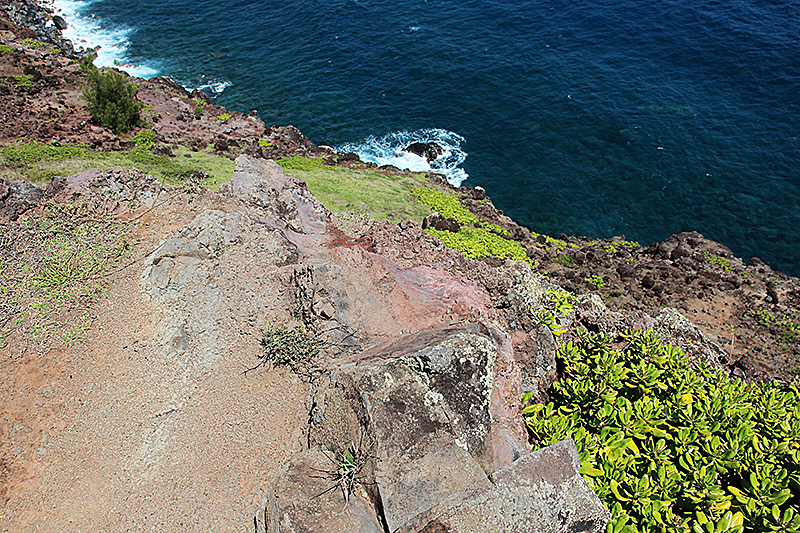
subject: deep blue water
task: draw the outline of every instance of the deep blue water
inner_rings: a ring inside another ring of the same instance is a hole
[[[451,148],[448,175],[455,182],[485,187],[499,208],[536,232],[607,237],[619,235],[648,244],[679,231],[696,230],[727,245],[745,259],[756,255],[781,271],[800,276],[800,2],[791,0],[663,0],[657,3],[628,0],[428,0],[355,0],[247,2],[240,0],[91,1],[76,7],[66,0],[60,3],[93,19],[101,34],[126,41],[127,48],[110,49],[116,56],[145,67],[140,74],[166,73],[188,87],[211,86],[221,89],[216,102],[241,112],[256,109],[267,124],[295,124],[316,143],[359,150],[363,157],[390,163],[398,144],[419,136],[440,140]]]

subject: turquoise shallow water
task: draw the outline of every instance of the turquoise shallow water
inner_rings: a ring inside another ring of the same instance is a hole
[[[500,209],[537,232],[608,237],[619,234],[646,244],[679,231],[696,230],[731,247],[740,257],[758,256],[784,272],[800,276],[800,3],[791,0],[755,1],[668,0],[653,4],[630,0],[568,1],[549,0],[443,1],[398,0],[389,3],[370,0],[246,2],[240,0],[135,2],[59,2],[94,39],[106,38],[109,58],[139,64],[138,75],[168,74],[187,86],[216,92],[219,104],[243,111],[257,109],[267,124],[295,124],[315,142],[359,151],[364,159],[397,163],[397,149],[410,139],[438,140],[448,147],[447,160],[436,163],[454,183],[485,186]],[[408,164],[424,167],[425,162],[405,159]]]

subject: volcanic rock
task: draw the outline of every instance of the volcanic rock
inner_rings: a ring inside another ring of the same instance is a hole
[[[415,142],[403,149],[403,151],[415,154],[426,159],[429,163],[435,160],[440,156],[444,154],[444,150],[441,146],[434,142],[429,142],[425,143],[419,142]]]

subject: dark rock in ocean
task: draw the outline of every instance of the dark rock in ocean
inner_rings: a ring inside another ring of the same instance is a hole
[[[68,28],[68,25],[66,21],[61,17],[57,15],[52,17],[53,22],[56,28],[60,30],[64,30]]]
[[[428,162],[432,162],[444,153],[444,150],[441,146],[434,142],[423,143],[415,142],[405,148],[403,151],[411,153],[425,158]]]
[[[455,219],[443,217],[440,213],[434,213],[424,218],[421,226],[423,229],[432,228],[441,231],[459,232],[460,224]]]

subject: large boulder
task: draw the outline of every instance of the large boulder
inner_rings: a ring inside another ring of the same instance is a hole
[[[574,443],[530,455],[520,412],[520,373],[514,361],[510,341],[493,325],[477,323],[461,327],[418,332],[333,363],[335,369],[316,391],[310,416],[309,445],[312,450],[326,450],[335,472],[350,455],[359,466],[352,495],[332,490],[324,497],[305,498],[298,487],[311,481],[301,481],[305,456],[293,462],[275,484],[262,521],[267,532],[285,531],[282,524],[313,523],[316,532],[345,531],[319,523],[318,517],[327,514],[328,498],[338,498],[338,505],[369,501],[379,522],[389,531],[426,532],[530,531],[534,524],[543,531],[602,531],[609,515],[580,476]],[[354,521],[365,515],[358,503],[350,512]],[[300,498],[280,497],[294,491]],[[361,527],[349,531],[372,531]]]

